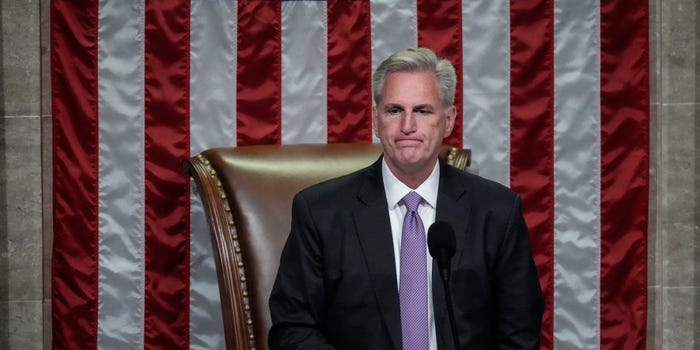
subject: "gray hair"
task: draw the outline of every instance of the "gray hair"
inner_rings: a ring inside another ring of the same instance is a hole
[[[449,60],[438,58],[432,50],[425,48],[410,48],[395,53],[381,63],[375,71],[372,78],[374,103],[377,105],[382,101],[382,91],[386,76],[390,73],[395,72],[413,72],[426,71],[434,73],[438,81],[440,98],[445,108],[452,106],[454,103],[457,79],[455,69]]]

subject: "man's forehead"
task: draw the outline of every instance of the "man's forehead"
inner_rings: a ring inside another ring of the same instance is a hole
[[[393,108],[397,108],[426,109],[433,109],[435,108],[434,104],[430,103],[416,103],[408,105],[404,103],[396,102],[388,102],[381,105],[381,106],[386,109]]]
[[[382,99],[383,104],[404,104],[409,101],[413,104],[434,104],[436,99],[440,99],[439,84],[433,73],[427,72],[394,72],[386,77],[382,90]]]
[[[411,76],[418,77],[416,76],[432,77],[437,83],[437,76],[432,71],[426,70],[409,70],[405,71],[393,71],[386,74],[385,79],[386,80],[388,80],[393,77],[402,76]]]

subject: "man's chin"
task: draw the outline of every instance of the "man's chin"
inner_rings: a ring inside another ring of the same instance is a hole
[[[407,169],[414,169],[422,167],[426,161],[425,157],[417,155],[412,155],[408,156],[401,156],[396,159],[397,163],[401,165],[402,168]]]
[[[418,150],[414,148],[405,147],[397,150],[396,155],[397,160],[403,163],[412,163],[419,162],[421,158],[421,154]]]

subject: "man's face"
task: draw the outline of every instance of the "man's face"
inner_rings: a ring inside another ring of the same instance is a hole
[[[386,75],[382,93],[382,99],[373,111],[374,132],[383,145],[386,162],[395,175],[404,174],[410,176],[416,176],[429,175],[435,164],[443,139],[450,135],[454,124],[456,110],[454,106],[444,107],[439,96],[439,87],[437,79],[432,72],[393,72]]]

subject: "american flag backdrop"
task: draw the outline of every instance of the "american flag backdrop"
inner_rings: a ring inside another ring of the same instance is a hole
[[[521,195],[546,304],[541,337],[543,349],[642,349],[646,347],[648,190],[649,184],[649,121],[648,4],[646,0],[359,0],[355,1],[55,0],[51,2],[51,77],[52,81],[54,241],[52,264],[53,348],[63,349],[222,349],[224,344],[217,284],[206,223],[189,180],[181,174],[180,160],[210,147],[261,144],[376,142],[371,133],[371,71],[392,52],[409,47],[426,46],[452,61],[458,70],[457,125],[447,143],[473,149],[473,172],[510,186]]]

